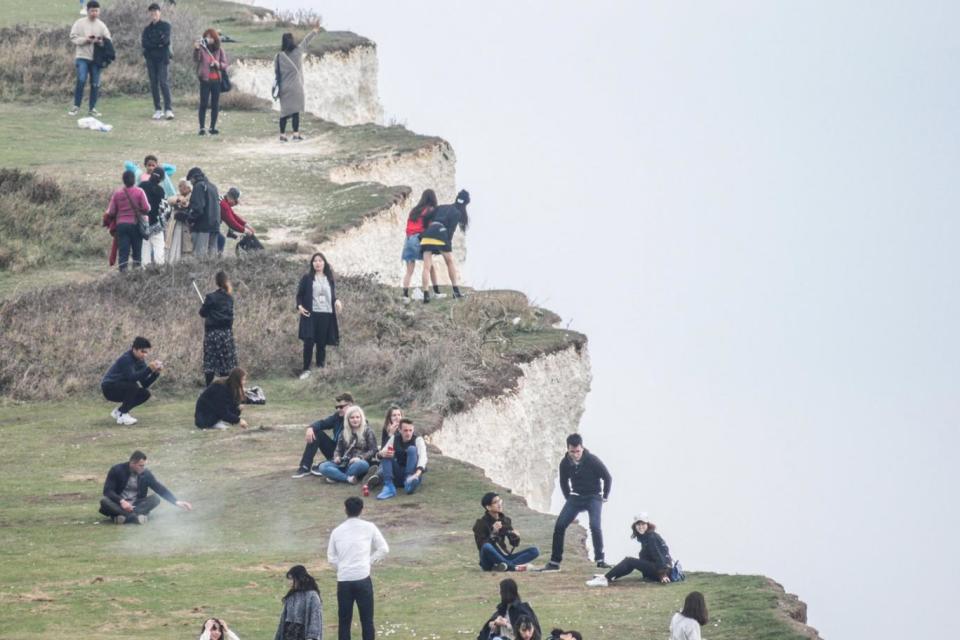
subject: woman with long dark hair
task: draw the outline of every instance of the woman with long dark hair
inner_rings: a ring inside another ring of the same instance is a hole
[[[206,296],[198,314],[204,318],[203,369],[206,385],[209,386],[215,375],[226,376],[237,366],[237,353],[232,328],[234,317],[234,301],[232,295],[232,285],[226,273],[220,270],[215,276],[216,290]]]
[[[242,428],[247,428],[247,422],[241,418],[241,405],[244,399],[246,378],[246,372],[238,367],[233,369],[225,379],[215,381],[207,387],[198,398],[195,408],[195,425],[199,428],[225,429],[232,425],[238,425]]]
[[[379,463],[390,439],[399,429],[403,414],[402,410],[399,406],[393,405],[388,408],[385,416],[379,444],[380,448],[374,458],[374,463]],[[365,484],[364,483],[365,494],[382,484],[382,479],[379,464],[372,464],[369,470]]]
[[[233,631],[229,629],[227,625],[223,620],[215,618],[208,618],[204,623],[199,636],[197,640],[241,640]]]
[[[467,207],[470,201],[470,194],[465,190],[461,190],[457,195],[455,204],[439,206],[428,216],[427,225],[421,236],[420,249],[423,262],[422,274],[423,302],[427,304],[430,300],[428,289],[428,278],[433,266],[433,256],[441,255],[446,265],[452,288],[454,298],[462,297],[458,284],[458,275],[452,252],[453,237],[457,227],[466,232],[469,222]]]
[[[308,35],[297,45],[292,33],[287,32],[282,35],[280,52],[275,56],[274,64],[275,80],[275,94],[280,103],[280,141],[285,143],[288,139],[285,133],[288,119],[292,119],[293,141],[299,141],[303,139],[300,133],[300,115],[305,109],[305,97],[302,64],[303,53],[308,50],[310,43],[320,30],[319,23],[315,23]]]
[[[707,608],[703,594],[697,591],[693,591],[686,596],[682,611],[674,614],[670,623],[670,640],[701,640],[701,628],[709,621]]]
[[[433,189],[425,189],[418,202],[409,213],[406,225],[406,238],[401,258],[405,265],[405,273],[403,279],[403,291],[402,300],[405,304],[410,302],[409,289],[411,280],[415,270],[416,262],[421,260],[420,241],[427,221],[437,206],[437,198]],[[441,294],[437,283],[436,268],[432,265],[429,270],[435,298],[445,297],[445,294]]]
[[[638,558],[629,557],[625,558],[605,574],[599,574],[585,584],[589,586],[609,586],[609,583],[625,576],[635,570],[640,571],[645,579],[666,584],[670,582],[670,572],[674,565],[668,547],[663,539],[656,531],[656,525],[649,521],[649,517],[645,512],[635,516],[631,529],[631,537],[638,541],[642,547]]]
[[[315,580],[302,565],[295,565],[286,574],[291,586],[283,599],[283,606],[275,640],[323,640],[323,626],[322,603],[319,590]]]
[[[313,352],[316,348],[316,365],[320,368],[325,367],[326,347],[339,345],[339,330],[337,314],[342,310],[342,304],[337,298],[333,269],[322,253],[317,252],[312,255],[307,273],[302,277],[298,286],[296,298],[299,321],[298,338],[303,341],[303,371],[300,376],[301,380],[310,376]]]
[[[494,613],[480,631],[477,640],[490,640],[504,636],[514,637],[519,626],[522,616],[531,619],[537,634],[541,633],[539,621],[531,606],[520,598],[516,581],[508,578],[500,581],[500,601]]]
[[[208,28],[194,47],[194,58],[200,91],[200,99],[198,112],[199,126],[199,135],[206,135],[206,114],[208,107],[210,111],[210,135],[217,135],[220,131],[216,128],[219,112],[219,101],[221,90],[222,73],[228,68],[229,64],[218,33],[216,29]]]

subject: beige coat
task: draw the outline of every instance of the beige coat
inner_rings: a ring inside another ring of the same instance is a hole
[[[94,54],[94,44],[88,40],[88,36],[92,35],[107,39],[112,39],[109,30],[106,26],[99,18],[91,20],[85,16],[76,21],[73,25],[70,32],[70,40],[75,46],[75,59],[93,60]]]

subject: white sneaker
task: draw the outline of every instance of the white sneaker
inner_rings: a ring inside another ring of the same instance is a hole
[[[112,410],[110,415],[114,420],[118,420],[120,416],[120,415],[119,407]]]
[[[126,426],[130,426],[135,424],[139,421],[128,413],[124,414],[120,413],[117,419],[117,424]]]
[[[223,430],[227,429],[231,426],[229,424],[224,422],[225,421],[219,421],[211,427],[213,428],[211,429]]]
[[[402,296],[401,300],[403,304],[408,304],[411,302],[411,298],[408,296]]]
[[[141,514],[136,516],[136,520],[137,524],[141,525],[146,524],[148,520],[148,516],[146,515]]]
[[[164,116],[163,111],[159,110],[158,110],[156,111],[155,111],[152,117],[152,119],[157,120],[161,120]]]
[[[72,106],[68,111],[68,115],[73,116],[78,115],[80,110],[81,109],[77,106]]]
[[[586,586],[597,587],[606,587],[610,585],[607,579],[604,575],[596,575],[594,578],[586,582]]]
[[[299,377],[299,380],[304,380],[308,379],[311,375],[311,369],[310,371],[309,369],[302,372]]]
[[[167,109],[163,115],[163,117],[167,120],[172,120],[176,117],[175,116],[173,111],[168,109],[168,111]]]
[[[431,296],[435,299],[444,299],[448,297],[448,294],[442,293],[435,293]]]

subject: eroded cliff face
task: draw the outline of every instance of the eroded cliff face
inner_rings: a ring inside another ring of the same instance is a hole
[[[483,400],[466,412],[446,417],[440,429],[427,436],[428,441],[438,447],[443,454],[471,463],[483,469],[493,482],[510,488],[513,493],[526,498],[530,508],[549,513],[552,493],[556,484],[559,461],[565,453],[565,437],[578,430],[591,380],[589,357],[586,347],[571,346],[558,352],[538,357],[529,363],[520,365],[523,372],[515,389],[506,390],[503,395]],[[476,443],[489,443],[481,447]]]
[[[319,57],[313,55],[305,56],[303,64],[304,85],[306,100],[306,111],[324,119],[343,125],[350,125],[381,122],[384,113],[379,101],[377,82],[378,64],[375,46],[358,46],[346,52],[328,52]],[[241,60],[231,65],[231,80],[238,90],[272,101],[271,91],[274,84],[274,71],[272,62],[260,60]],[[274,109],[279,111],[279,102],[273,102]]]

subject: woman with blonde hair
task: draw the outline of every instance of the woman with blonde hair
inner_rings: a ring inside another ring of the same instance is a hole
[[[172,264],[180,261],[184,255],[192,253],[192,246],[189,226],[187,222],[190,198],[192,191],[192,184],[187,179],[181,179],[177,186],[178,193],[167,200],[173,211],[171,222],[167,228],[166,245],[166,252],[167,262]]]
[[[373,430],[368,424],[363,409],[356,405],[352,405],[344,412],[344,422],[345,426],[337,443],[334,458],[320,465],[320,471],[328,483],[344,482],[354,484],[364,477],[369,469],[371,461],[378,450],[376,436]]]

